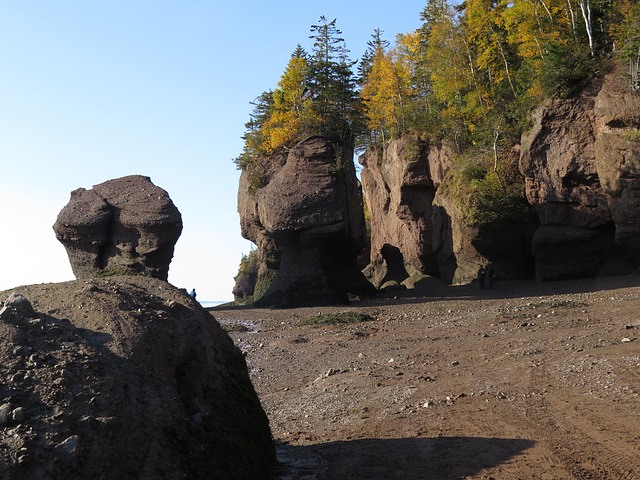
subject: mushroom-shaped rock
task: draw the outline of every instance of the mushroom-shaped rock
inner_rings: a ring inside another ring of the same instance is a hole
[[[348,303],[347,292],[358,293],[370,292],[374,289],[361,272],[357,264],[357,258],[365,244],[365,230],[361,191],[356,177],[352,159],[353,148],[336,148],[326,137],[312,136],[302,141],[294,147],[280,165],[269,164],[268,177],[258,189],[250,188],[250,176],[256,173],[246,169],[241,176],[238,202],[243,235],[258,245],[258,255],[262,263],[278,271],[269,288],[257,304],[265,306],[289,307],[307,305]]]
[[[88,278],[105,269],[135,273],[143,273],[167,281],[169,265],[172,258],[175,244],[182,230],[182,222],[180,213],[171,200],[167,192],[153,184],[148,176],[134,175],[112,180],[96,185],[90,191],[80,188],[72,192],[70,201],[61,211],[53,227],[57,238],[65,247],[76,279]]]

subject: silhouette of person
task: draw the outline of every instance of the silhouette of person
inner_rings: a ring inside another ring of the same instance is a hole
[[[196,297],[196,293],[195,289],[192,289],[191,293],[190,291],[190,295],[195,301]]]
[[[477,277],[480,289],[484,289],[485,287],[486,270],[484,266],[481,266],[479,270],[478,269]]]

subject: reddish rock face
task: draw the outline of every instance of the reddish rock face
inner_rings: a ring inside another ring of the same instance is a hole
[[[143,273],[166,281],[175,245],[182,229],[181,215],[165,191],[154,185],[148,177],[135,175],[108,181],[95,186],[91,190],[79,189],[72,192],[70,201],[60,213],[53,227],[57,238],[65,246],[76,279],[88,278],[105,269],[122,270],[135,273]]]
[[[615,241],[640,265],[640,96],[631,92],[628,87],[628,80],[617,71],[605,77],[603,86],[595,99],[595,163],[602,187],[607,196],[612,218],[615,225]]]
[[[263,167],[260,187],[251,187],[253,171],[246,170],[241,174],[238,201],[243,236],[256,244],[261,265],[259,276],[266,277],[267,270],[278,271],[269,288],[260,301],[261,305],[282,307],[347,302],[347,292],[367,292],[371,287],[359,270],[356,260],[365,244],[365,233],[361,194],[352,160],[352,148],[343,148],[340,155],[325,137],[314,136],[306,139],[290,150],[286,158],[274,159]]]
[[[545,280],[629,273],[637,268],[636,263],[640,257],[640,209],[640,144],[637,139],[637,127],[640,122],[640,100],[626,86],[620,71],[614,71],[590,86],[577,97],[568,99],[552,98],[536,112],[534,128],[523,136],[520,168],[526,179],[527,197],[537,210],[542,226],[535,234],[532,247],[536,262],[537,279]]]
[[[437,261],[433,251],[432,204],[437,188],[451,167],[452,155],[447,147],[430,145],[427,141],[414,136],[406,136],[390,143],[385,149],[377,148],[369,150],[358,159],[363,166],[361,177],[371,221],[371,244],[370,263],[365,272],[375,286],[379,287],[389,281],[401,282],[410,276],[420,274],[439,276]]]

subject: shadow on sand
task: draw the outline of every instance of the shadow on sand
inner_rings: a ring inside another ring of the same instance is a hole
[[[518,439],[464,437],[438,437],[434,438],[368,439],[332,442],[305,446],[295,446],[288,444],[280,444],[277,448],[280,469],[278,479],[283,480],[387,479],[400,480],[454,480],[476,475],[485,469],[501,465],[535,445],[533,440]]]
[[[443,285],[419,291],[409,290],[401,290],[383,293],[367,299],[352,301],[349,306],[354,307],[363,307],[397,305],[402,305],[449,299],[462,300],[503,299],[539,296],[586,293],[640,286],[640,273],[625,276],[601,277],[590,279],[580,279],[549,282],[539,282],[532,280],[516,280],[502,281],[498,279],[495,284],[495,288],[480,290],[475,282],[464,285]],[[204,308],[212,313],[229,310],[251,310],[255,308],[251,305],[239,305],[226,304],[218,306]],[[346,305],[335,305],[336,308],[342,308]]]
[[[544,296],[586,293],[640,286],[640,275],[634,274],[633,275],[612,277],[601,277],[590,279],[580,279],[549,282],[540,282],[529,280],[496,281],[495,288],[480,290],[475,282],[464,285],[444,285],[426,291],[416,292],[409,290],[403,290],[392,292],[359,302],[351,303],[354,306],[393,305],[420,303],[427,301],[452,299],[459,300],[505,299],[538,296]]]

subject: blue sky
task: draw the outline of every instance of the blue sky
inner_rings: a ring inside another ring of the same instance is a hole
[[[250,251],[251,243],[241,238],[236,203],[239,173],[232,161],[241,151],[244,126],[253,107],[249,103],[264,91],[275,87],[297,43],[310,50],[309,28],[324,14],[329,20],[335,18],[354,60],[361,56],[375,27],[383,30],[385,39],[393,41],[397,33],[406,33],[419,27],[424,0],[299,2],[295,1],[101,0],[0,0],[0,291],[22,285],[70,280],[74,278],[63,246],[56,239],[51,227],[75,188],[89,188],[110,179],[133,174],[148,175],[156,185],[166,190],[182,214],[184,227],[170,267],[169,281],[178,287],[197,288],[199,300],[229,300],[241,255]]]

